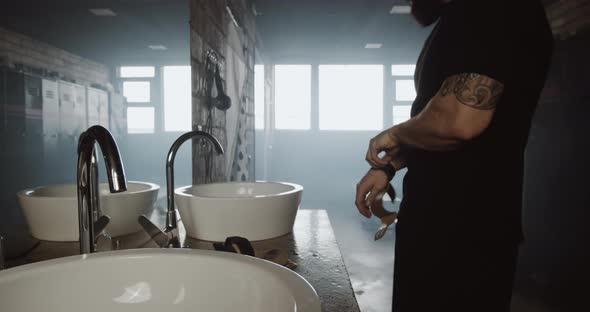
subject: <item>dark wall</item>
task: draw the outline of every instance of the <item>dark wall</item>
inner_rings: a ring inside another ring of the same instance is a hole
[[[586,297],[590,288],[590,228],[587,223],[590,217],[590,197],[587,180],[590,173],[588,162],[590,158],[590,140],[586,137],[590,132],[590,89],[588,85],[590,81],[590,34],[584,33],[564,41],[556,41],[555,53],[549,77],[535,116],[526,155],[525,195],[524,200],[524,221],[526,240],[521,251],[521,258],[518,275],[517,290],[554,306],[560,311],[590,311],[590,305]]]

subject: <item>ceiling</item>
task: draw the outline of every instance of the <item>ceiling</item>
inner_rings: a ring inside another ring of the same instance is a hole
[[[362,63],[387,62],[414,62],[429,30],[421,28],[410,15],[393,15],[389,13],[394,4],[407,4],[402,0],[336,0],[299,0],[295,1],[283,0],[256,0],[256,6],[258,13],[257,26],[265,53],[278,62],[353,62]],[[383,43],[382,49],[369,50],[364,48],[366,43]]]
[[[190,59],[189,26],[189,0],[0,0],[0,26],[22,33],[107,65],[130,64],[188,64]],[[406,0],[254,0],[257,11],[257,32],[263,56],[277,63],[349,63],[414,62],[429,30],[419,27],[410,15],[393,15],[388,12],[394,4],[406,4]],[[89,8],[109,8],[116,12],[116,17],[96,17],[89,12]],[[365,43],[383,43],[382,49],[364,49]],[[164,45],[169,49],[165,51],[151,51],[147,45]],[[556,0],[543,0],[546,4]],[[222,1],[218,0],[200,0],[205,1]]]
[[[0,26],[22,33],[91,59],[110,65],[140,63],[189,63],[189,0],[2,0],[0,7]],[[392,4],[404,0],[374,0],[370,1],[356,0],[256,0],[255,4],[260,14],[257,18],[257,30],[264,54],[277,62],[344,62],[371,63],[394,59],[406,59],[413,61],[427,32],[416,25],[408,15],[389,15]],[[89,12],[89,8],[110,8],[116,13],[116,17],[97,17]],[[383,48],[374,50],[363,49],[366,43],[383,43]],[[166,45],[167,51],[151,51],[147,45]]]
[[[143,63],[171,63],[188,64],[190,60],[189,27],[189,0],[29,0],[2,0],[0,4],[0,26],[22,33],[93,60],[109,65]],[[118,15],[113,17],[98,17],[89,12],[89,8],[110,8]],[[152,51],[147,45],[164,45],[169,49],[165,51]]]

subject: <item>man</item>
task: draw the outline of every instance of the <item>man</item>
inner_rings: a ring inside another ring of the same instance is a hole
[[[417,96],[412,108],[412,119],[383,132],[371,140],[366,158],[372,168],[357,185],[356,204],[361,214],[370,218],[370,208],[376,196],[384,191],[391,175],[388,171],[408,168],[404,181],[404,192],[396,227],[394,290],[394,312],[425,311],[509,311],[518,246],[522,240],[521,215],[524,153],[533,114],[548,71],[553,43],[551,33],[540,0],[413,0],[412,12],[419,23],[426,27],[438,21],[425,44],[417,64],[415,79]]]

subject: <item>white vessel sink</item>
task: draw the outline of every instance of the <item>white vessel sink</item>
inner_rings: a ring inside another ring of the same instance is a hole
[[[261,182],[237,182],[235,183],[220,183],[181,187],[175,190],[175,200],[187,233],[190,237],[208,241],[223,241],[230,236],[241,236],[253,241],[269,239],[281,236],[291,232],[302,196],[303,186],[289,183]]]
[[[38,239],[49,241],[79,241],[77,197],[76,185],[70,185],[50,185],[21,191],[17,194],[18,200],[26,218],[33,236]],[[128,191],[120,193],[109,193],[108,184],[101,184],[99,188],[100,198],[100,206],[103,213],[112,218],[106,228],[106,232],[113,237],[125,235],[143,230],[137,221],[138,215],[151,213],[159,191],[159,185],[143,182],[128,182]]]
[[[162,312],[187,311],[227,312],[231,311],[282,312],[321,312],[319,298],[312,286],[299,275],[283,267],[261,259],[224,252],[178,249],[142,249],[99,253],[51,260],[0,271],[0,311],[23,312],[39,311],[56,312],[81,311],[89,312],[122,311]]]

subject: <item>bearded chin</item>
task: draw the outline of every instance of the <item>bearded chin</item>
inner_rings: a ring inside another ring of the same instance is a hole
[[[412,3],[412,14],[419,24],[425,27],[431,25],[440,17],[443,5],[443,1],[431,0],[413,0]]]

